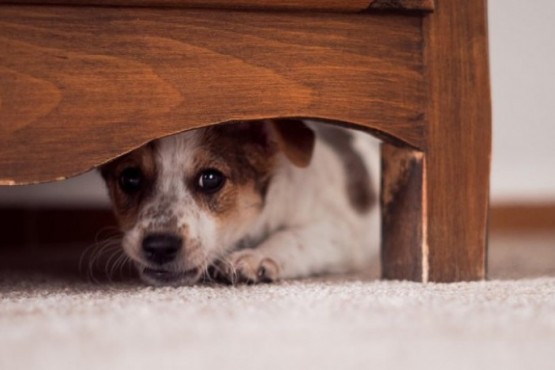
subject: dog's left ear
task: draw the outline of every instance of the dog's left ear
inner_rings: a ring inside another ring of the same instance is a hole
[[[302,120],[272,120],[270,125],[276,142],[280,149],[291,162],[295,165],[303,168],[309,165],[313,154],[315,143],[315,134]]]

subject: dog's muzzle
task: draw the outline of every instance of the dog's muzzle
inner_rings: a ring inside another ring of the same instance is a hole
[[[202,273],[201,268],[194,268],[187,270],[178,270],[173,262],[177,260],[183,246],[184,241],[180,236],[170,233],[152,233],[147,235],[143,238],[142,245],[142,253],[148,265],[138,264],[140,273],[143,279],[150,283],[155,285],[178,284],[191,284],[197,281],[201,277]]]
[[[182,247],[183,239],[176,235],[168,233],[156,233],[154,234],[149,234],[143,238],[142,247],[143,255],[149,263],[159,266],[172,262],[175,260]]]

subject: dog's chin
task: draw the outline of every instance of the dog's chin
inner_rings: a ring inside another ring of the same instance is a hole
[[[192,285],[198,282],[202,275],[200,269],[194,269],[183,271],[177,271],[158,268],[151,268],[143,266],[137,266],[138,268],[141,279],[146,283],[155,286],[175,286]]]

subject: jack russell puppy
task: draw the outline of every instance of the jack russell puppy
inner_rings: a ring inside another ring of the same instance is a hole
[[[186,285],[213,278],[230,283],[258,283],[332,273],[348,272],[366,266],[374,251],[371,246],[377,240],[375,183],[370,176],[372,170],[367,158],[376,156],[374,143],[368,142],[368,135],[320,123],[316,124],[297,120],[228,123],[194,130],[157,140],[101,167],[123,235],[122,245],[126,254],[135,264],[143,281],[155,285]]]

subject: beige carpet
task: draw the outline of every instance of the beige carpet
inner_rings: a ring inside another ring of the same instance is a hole
[[[493,240],[490,257],[490,275],[493,280],[486,282],[451,284],[420,284],[404,282],[381,282],[374,279],[376,271],[368,276],[338,277],[281,283],[276,285],[237,287],[209,286],[155,289],[143,286],[126,273],[112,282],[90,283],[77,272],[76,261],[70,253],[59,259],[49,249],[48,258],[36,252],[34,263],[21,253],[0,254],[0,369],[324,369],[555,369],[555,234],[528,238],[500,237]]]

